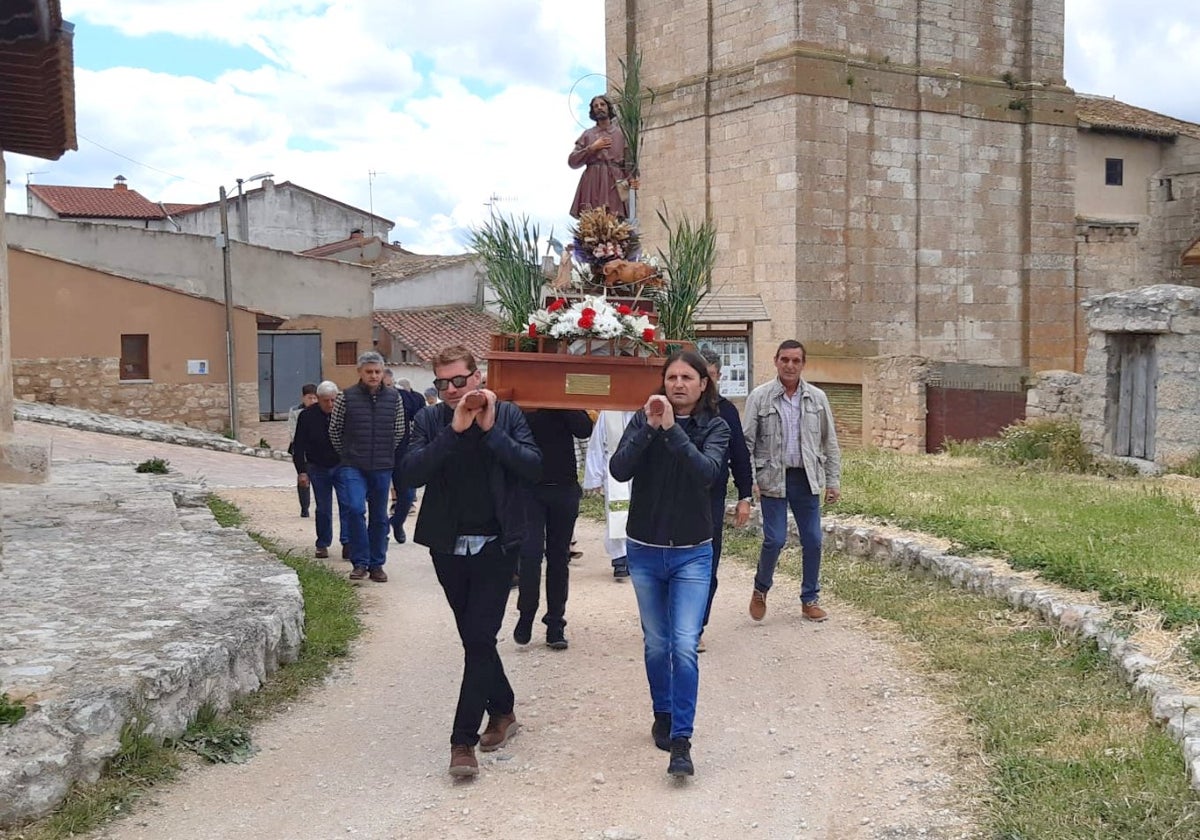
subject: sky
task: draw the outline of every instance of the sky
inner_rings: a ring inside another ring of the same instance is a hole
[[[464,252],[470,233],[491,211],[531,218],[544,236],[564,237],[578,173],[566,167],[566,155],[586,122],[586,100],[604,87],[604,0],[133,0],[62,0],[63,17],[75,24],[76,112],[79,149],[54,162],[8,154],[8,212],[25,212],[25,182],[109,187],[118,173],[150,200],[198,204],[216,199],[220,185],[235,191],[236,180],[266,172],[396,221],[390,238],[419,253]],[[1200,123],[1200,25],[1193,0],[1066,0],[1065,77],[1076,91],[1106,96]]]

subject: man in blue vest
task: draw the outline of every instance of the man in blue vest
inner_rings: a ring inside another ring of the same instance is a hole
[[[406,424],[404,408],[396,389],[383,386],[384,365],[382,356],[372,350],[359,355],[357,366],[360,381],[337,396],[329,425],[329,436],[342,461],[334,477],[339,506],[344,507],[350,528],[351,580],[360,581],[367,578],[381,584],[388,579],[384,568],[388,543],[388,501],[396,449],[404,435]]]

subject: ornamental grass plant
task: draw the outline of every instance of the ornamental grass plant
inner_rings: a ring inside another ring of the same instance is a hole
[[[710,220],[697,224],[684,216],[674,223],[666,210],[658,211],[658,217],[668,233],[668,248],[666,252],[659,250],[659,255],[669,279],[666,286],[652,292],[658,315],[658,323],[665,337],[673,340],[694,341],[696,337],[694,319],[699,303],[712,288],[712,277],[716,256],[716,228]]]
[[[502,313],[501,330],[508,333],[520,332],[528,323],[530,314],[539,308],[543,286],[546,280],[539,266],[540,243],[538,226],[523,215],[519,220],[510,217],[494,216],[480,227],[472,230],[469,246],[480,257],[487,271],[487,283],[494,291]]]

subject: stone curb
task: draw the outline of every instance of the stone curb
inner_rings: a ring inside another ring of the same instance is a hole
[[[1031,586],[1028,580],[1018,575],[1005,575],[970,558],[953,555],[921,543],[915,536],[891,536],[869,527],[828,518],[822,526],[835,551],[912,571],[927,572],[965,590],[1006,601],[1015,607],[1033,612],[1048,624],[1085,639],[1092,639],[1117,665],[1124,678],[1148,699],[1153,717],[1164,725],[1169,736],[1179,744],[1183,752],[1192,789],[1200,791],[1200,697],[1187,694],[1168,677],[1158,673],[1161,663],[1147,655],[1111,624],[1112,611],[1108,608],[1069,602],[1059,590]]]
[[[45,816],[78,784],[94,782],[119,749],[123,729],[133,720],[160,739],[180,735],[205,703],[225,710],[235,698],[257,690],[281,664],[296,661],[304,636],[304,603],[297,575],[238,528],[221,528],[207,507],[203,485],[173,475],[136,475],[127,463],[62,464],[47,485],[0,488],[6,561],[0,593],[0,689],[27,700],[28,713],[15,725],[0,727],[0,827]]]
[[[19,401],[14,401],[14,418],[19,420],[120,436],[226,452],[261,458],[290,461],[292,456],[283,451],[246,446],[237,441],[206,431],[185,426],[96,413],[69,407]]]

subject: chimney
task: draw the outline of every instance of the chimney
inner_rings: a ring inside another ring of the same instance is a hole
[[[114,181],[115,181],[113,189],[115,190],[126,191],[128,188],[126,182],[127,179],[122,175],[116,175]]]

